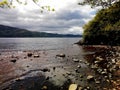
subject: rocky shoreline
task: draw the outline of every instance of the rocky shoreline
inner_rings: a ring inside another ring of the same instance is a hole
[[[92,47],[92,51],[94,47],[95,51],[95,53],[94,54],[90,54],[86,56],[86,60],[87,60],[91,69],[94,70],[95,74],[99,76],[95,77],[94,78],[94,82],[99,84],[100,83],[108,83],[109,87],[106,87],[102,88],[101,86],[99,89],[100,90],[100,89],[101,88],[101,90],[120,90],[120,48],[119,46],[113,47],[109,47],[105,46],[101,47],[97,47],[97,48],[92,46],[91,49]],[[91,50],[90,47],[85,47],[88,48],[90,49],[88,50]]]
[[[99,46],[78,46],[77,48],[73,48],[65,50],[48,51],[6,51],[0,52],[0,90],[120,90],[120,48],[119,46],[115,47]],[[82,48],[84,53],[82,59],[79,53],[79,48]]]

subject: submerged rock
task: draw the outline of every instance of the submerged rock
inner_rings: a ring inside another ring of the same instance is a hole
[[[69,86],[69,90],[77,90],[77,86],[79,85],[76,84],[72,84]]]

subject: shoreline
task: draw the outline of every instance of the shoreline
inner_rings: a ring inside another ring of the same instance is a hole
[[[114,62],[113,66],[115,66],[115,64],[119,65],[119,68],[120,68],[119,60],[120,56],[120,47],[114,47],[113,50],[107,47],[103,46],[78,46],[76,47],[68,48],[64,50],[59,50],[47,51],[33,50],[27,51],[29,50],[23,51],[12,51],[0,52],[0,66],[1,64],[0,71],[0,77],[1,85],[2,90],[6,90],[5,88],[16,90],[20,90],[21,87],[24,90],[31,90],[30,88],[38,90],[53,90],[54,87],[54,90],[68,90],[69,86],[74,83],[75,84],[80,88],[85,89],[90,88],[90,90],[101,90],[101,88],[104,90],[112,90],[116,88],[118,89],[120,84],[120,78],[119,76],[117,77],[113,75],[113,73],[109,72],[109,75],[105,75],[107,70],[107,74],[110,68],[106,68],[105,64],[101,70],[99,63],[103,63],[105,61],[100,61],[95,58],[101,59],[101,58],[105,60],[108,65],[108,61],[104,56],[105,55],[109,55],[105,57],[107,57],[111,59],[116,59],[118,60]],[[11,79],[10,83],[3,88],[2,87],[3,81],[8,78],[8,81],[10,77],[14,77],[14,79]],[[78,54],[81,53],[78,48],[82,48],[84,52],[82,57]],[[87,79],[90,74],[94,77],[89,81]],[[116,69],[114,74],[120,75],[119,70]],[[61,54],[65,54],[65,57],[56,56]],[[103,73],[103,75],[99,74],[97,70],[102,71],[99,73]],[[99,77],[104,78],[106,79],[100,80],[99,81],[100,78]],[[112,74],[112,79],[108,76]],[[113,61],[111,60],[109,63],[113,63]],[[98,67],[93,67],[98,64]],[[116,82],[118,85],[113,84]],[[118,56],[115,56],[117,52]],[[28,54],[32,54],[32,57],[31,55],[29,56]],[[105,85],[101,84],[105,82]],[[18,87],[19,87],[19,89],[14,89]],[[34,83],[32,87],[31,84]],[[22,76],[20,75],[22,72]],[[38,85],[40,85],[39,89]],[[36,82],[41,81],[38,83]],[[111,54],[112,52],[113,56]],[[44,83],[44,85],[41,84]],[[91,53],[86,53],[89,52]]]

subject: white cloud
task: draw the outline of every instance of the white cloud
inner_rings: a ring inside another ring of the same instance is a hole
[[[54,12],[46,12],[42,13],[40,12],[40,8],[36,5],[30,0],[30,2],[28,2],[28,5],[21,5],[14,3],[17,7],[14,9],[4,9],[0,8],[0,24],[12,26],[22,28],[28,29],[34,31],[46,32],[57,33],[64,33],[77,34],[81,34],[83,31],[82,26],[92,18],[93,18],[95,10],[96,9],[91,9],[90,6],[81,6],[77,5],[77,0],[40,0],[40,5],[49,5],[55,8],[57,10]]]

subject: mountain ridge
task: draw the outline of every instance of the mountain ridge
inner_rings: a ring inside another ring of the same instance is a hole
[[[78,35],[68,34],[64,34],[50,33],[42,32],[32,31],[25,29],[23,29],[15,27],[3,25],[0,25],[0,37],[82,37],[82,35]]]

